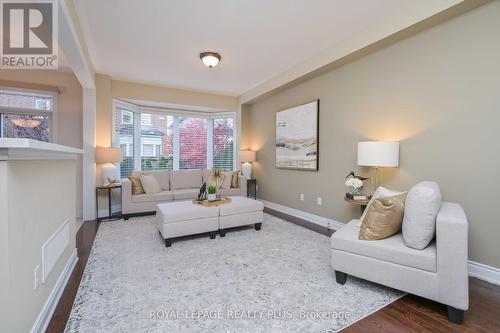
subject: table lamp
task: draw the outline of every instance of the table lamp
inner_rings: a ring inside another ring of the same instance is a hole
[[[104,186],[108,186],[112,183],[117,180],[118,176],[118,168],[112,163],[121,162],[122,160],[122,148],[115,148],[111,147],[107,148],[101,147],[96,147],[95,159],[96,163],[104,163],[101,172],[102,177]]]
[[[374,187],[374,191],[378,186],[378,169],[381,167],[399,167],[399,142],[391,141],[367,141],[365,142],[359,142],[357,152],[357,162],[358,166],[366,166],[375,168]]]
[[[246,149],[248,150],[241,150],[240,153],[240,161],[243,163],[241,169],[242,173],[247,179],[251,179],[252,168],[252,164],[251,163],[256,161],[256,152],[251,150]]]

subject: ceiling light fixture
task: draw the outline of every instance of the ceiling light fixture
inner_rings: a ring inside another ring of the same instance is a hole
[[[200,58],[205,65],[210,68],[212,68],[214,67],[220,62],[221,58],[220,54],[219,54],[215,52],[204,52],[200,53]]]
[[[15,126],[25,128],[33,128],[38,127],[41,123],[41,121],[39,120],[27,119],[12,119],[11,121]]]

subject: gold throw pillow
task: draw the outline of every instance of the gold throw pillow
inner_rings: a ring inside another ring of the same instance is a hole
[[[132,194],[135,195],[145,194],[144,188],[143,188],[141,180],[139,177],[133,177],[132,176],[128,177],[132,184]]]
[[[404,204],[407,193],[403,193],[395,196],[375,199],[369,207],[366,215],[362,222],[359,234],[359,240],[378,240],[386,238],[398,233],[401,229],[404,212]]]
[[[235,171],[234,173],[233,171],[231,183],[231,188],[239,188],[239,171]]]

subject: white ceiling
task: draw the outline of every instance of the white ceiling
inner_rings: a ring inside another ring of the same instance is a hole
[[[301,62],[367,28],[381,19],[391,19],[391,14],[401,10],[408,1],[426,2],[440,0],[213,0],[209,1],[195,0],[74,0],[86,42],[96,72],[109,75],[117,79],[233,95],[239,95]],[[222,62],[213,69],[206,68],[198,58],[201,51],[216,51],[222,55]]]

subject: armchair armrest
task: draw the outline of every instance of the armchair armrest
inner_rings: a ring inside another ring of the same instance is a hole
[[[451,203],[443,202],[438,213],[436,220],[436,238],[437,260],[437,271],[439,276],[440,292],[442,299],[447,300],[446,304],[464,310],[468,310],[468,221],[465,213],[462,207],[455,203]]]
[[[247,197],[247,178],[245,176],[239,175],[239,187],[241,192],[241,196],[246,197]]]

